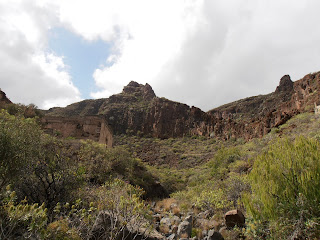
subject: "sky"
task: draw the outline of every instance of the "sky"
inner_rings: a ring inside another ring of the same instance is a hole
[[[0,87],[14,103],[33,104],[44,110],[56,106],[64,106],[84,99],[105,98],[120,92],[132,80],[142,84],[149,83],[153,88],[157,96],[199,107],[205,111],[229,102],[251,96],[273,92],[283,75],[289,74],[294,82],[309,73],[320,71],[320,27],[319,0],[227,0],[44,0],[0,0]]]

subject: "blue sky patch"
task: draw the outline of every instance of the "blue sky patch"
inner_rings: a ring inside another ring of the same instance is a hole
[[[101,65],[106,65],[106,60],[111,53],[111,45],[99,39],[91,42],[84,39],[80,36],[73,33],[63,28],[53,28],[50,33],[49,44],[49,48],[53,51],[60,56],[64,56],[64,63],[69,66],[68,72],[69,72],[72,78],[74,85],[78,88],[81,93],[81,97],[85,99],[91,98],[89,93],[97,90],[92,76],[95,69],[96,69]]]

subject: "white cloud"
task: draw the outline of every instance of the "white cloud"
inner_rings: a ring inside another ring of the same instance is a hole
[[[94,1],[77,1],[77,11],[74,11],[74,3],[71,1],[61,1],[60,5],[61,9],[60,20],[69,27],[69,29],[89,40],[101,39],[114,43],[114,54],[110,56],[104,67],[97,69],[93,75],[97,85],[101,90],[91,95],[95,97],[105,97],[118,92],[131,80],[135,80],[143,83],[148,82],[152,83],[165,63],[179,52],[186,30],[185,26],[188,25],[190,29],[195,21],[193,12],[197,11],[200,1],[186,1],[182,0],[170,1],[169,0],[159,1],[140,0],[136,1],[119,0],[103,1],[96,0]]]
[[[44,1],[18,0],[0,1],[0,68],[0,85],[2,89],[13,102],[28,104],[33,103],[42,108],[47,108],[55,106],[64,106],[80,99],[80,94],[77,88],[72,84],[70,75],[69,75],[63,62],[63,58],[55,55],[47,51],[47,35],[48,31],[56,22],[55,10],[54,6],[48,3],[44,6]]]
[[[149,82],[154,88],[157,94],[175,100],[198,106],[206,110],[224,103],[248,96],[267,93],[273,91],[284,74],[291,74],[293,81],[298,79],[310,72],[319,70],[318,62],[320,51],[318,43],[320,39],[320,31],[313,25],[320,20],[317,10],[320,6],[320,2],[314,0],[304,1],[281,0],[274,2],[262,0],[198,1],[173,1],[162,1],[155,5],[153,1],[134,1],[135,5],[129,6],[130,12],[125,8],[116,8],[117,21],[113,26],[118,26],[119,35],[116,39],[119,52],[113,60],[113,65],[97,69],[94,75],[96,83],[102,90],[91,95],[95,97],[104,97],[120,91],[123,86],[131,80],[135,80],[141,83]]]
[[[45,106],[56,104],[64,104],[79,99],[79,92],[72,84],[70,77],[63,63],[63,58],[50,53],[45,52],[48,28],[55,26],[65,27],[88,41],[101,39],[114,45],[113,51],[106,61],[104,66],[98,66],[93,75],[99,91],[91,93],[93,97],[105,97],[121,91],[122,87],[132,80],[152,85],[157,95],[201,107],[205,110],[233,100],[249,96],[273,91],[282,75],[289,74],[296,80],[308,73],[319,70],[320,42],[320,31],[316,26],[320,19],[318,12],[320,2],[316,0],[301,1],[297,0],[280,0],[276,1],[258,0],[174,0],[153,1],[149,0],[35,0],[11,0],[0,4],[0,42],[0,61],[5,63],[0,66],[0,73],[13,83],[2,79],[1,87],[8,86],[10,90],[9,97],[16,92],[15,98],[27,96],[38,105]],[[12,86],[23,85],[28,92],[23,94]],[[34,83],[37,87],[37,91],[28,87]]]

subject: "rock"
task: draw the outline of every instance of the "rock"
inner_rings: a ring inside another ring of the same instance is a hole
[[[160,222],[162,217],[161,214],[154,214],[153,217],[154,222]]]
[[[207,219],[199,219],[197,218],[195,222],[195,227],[197,227],[203,229],[216,229],[216,230],[218,229],[220,224],[216,221],[213,219],[209,220]]]
[[[236,226],[240,227],[244,227],[245,225],[245,218],[241,211],[239,210],[230,210],[232,211],[228,211],[225,215],[225,221],[227,228],[231,229],[232,228]]]
[[[175,215],[171,217],[171,221],[172,225],[177,225],[177,226],[181,223],[181,219],[177,216]]]
[[[163,234],[168,234],[170,231],[172,225],[171,223],[171,219],[167,217],[168,218],[162,218],[160,222],[160,227],[159,225],[160,232],[165,233]]]
[[[189,222],[191,225],[193,220],[193,219],[192,215],[189,215],[183,220]]]
[[[213,211],[207,210],[205,212],[201,212],[195,217],[198,219],[207,219],[213,216]]]
[[[175,233],[172,234],[166,239],[171,240],[176,240],[177,238]]]
[[[143,85],[133,81],[131,81],[128,85],[123,88],[123,93],[126,94],[132,95],[139,96],[143,97],[144,100],[151,100],[151,99],[156,97],[156,96],[153,90],[149,84]]]
[[[227,237],[228,235],[228,229],[225,227],[221,227],[223,228],[220,228],[219,232],[223,237]]]
[[[59,133],[59,136],[66,138],[69,137],[73,137],[77,139],[90,139],[106,145],[107,147],[111,148],[113,144],[113,136],[112,131],[109,126],[104,117],[95,116],[77,117],[62,117],[46,116],[41,119],[42,126],[45,132],[51,134]]]
[[[202,230],[202,232],[201,233],[203,238],[207,236],[208,235],[208,231],[206,230]]]
[[[7,97],[5,92],[3,92],[0,88],[0,106],[2,107],[7,104],[12,104],[12,103]]]
[[[279,86],[277,87],[275,92],[277,93],[279,92],[283,92],[292,91],[294,86],[294,84],[291,80],[290,76],[288,75],[284,75],[280,80]]]
[[[188,221],[184,221],[180,223],[178,227],[177,234],[179,238],[189,238],[191,237],[192,229],[192,223],[191,223]]]
[[[152,232],[147,235],[129,231],[126,227],[116,238],[115,240],[164,240],[165,238],[159,233],[155,231]],[[100,239],[110,239],[108,238],[97,238]]]
[[[178,231],[178,227],[179,226],[175,225],[173,227],[172,225],[171,232],[171,233],[175,233],[175,235]]]
[[[209,240],[224,240],[223,236],[218,232],[217,232],[214,230],[210,230],[208,233],[207,237],[204,239]]]

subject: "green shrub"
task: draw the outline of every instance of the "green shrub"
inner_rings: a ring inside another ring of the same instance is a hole
[[[286,238],[290,237],[299,239],[312,238],[320,234],[319,228],[320,220],[320,148],[319,143],[315,140],[301,137],[293,142],[285,140],[280,141],[275,144],[266,152],[257,157],[252,170],[249,176],[252,189],[252,195],[247,194],[245,198],[245,204],[247,211],[252,218],[254,222],[264,223],[271,233],[274,238]]]
[[[196,197],[195,206],[196,206],[202,210],[213,210],[214,212],[219,211],[224,211],[231,207],[232,206],[230,201],[228,201],[227,197],[223,189],[219,188],[217,189],[205,189],[201,191],[200,195]]]
[[[121,178],[127,180],[131,184],[141,186],[146,192],[146,197],[153,198],[155,194],[154,187],[156,179],[138,158],[134,158],[125,148],[117,146],[111,149],[105,148],[105,146],[101,144],[89,140],[82,142],[79,154],[79,168],[84,174],[86,181],[97,185],[101,185],[113,178]]]
[[[107,221],[107,218],[110,218],[109,226],[97,235],[95,239],[116,239],[126,228],[133,232],[140,232],[143,228],[143,231],[147,232],[151,230],[151,217],[149,207],[142,199],[144,192],[141,188],[133,186],[119,179],[114,179],[99,187],[93,187],[90,191],[83,192],[83,202],[79,200],[73,205],[69,211],[65,211],[64,217],[68,220],[69,224],[82,233],[83,236],[88,236],[92,231],[94,223],[103,215],[103,221]],[[59,215],[57,215],[57,219],[59,219]],[[87,207],[86,204],[90,203]]]
[[[231,147],[227,148],[225,147],[221,147],[216,153],[213,160],[211,160],[208,164],[209,166],[212,170],[212,176],[216,178],[221,178],[225,177],[229,170],[229,165],[234,162],[241,159],[241,151],[236,147]]]
[[[16,201],[16,194],[10,190],[8,186],[7,190],[2,197],[2,201],[0,207],[0,239],[21,239],[25,238],[38,239],[44,239],[44,230],[47,223],[47,211],[43,203],[40,207],[38,204],[27,204],[25,200],[18,203]]]
[[[38,153],[39,149],[40,149],[41,133],[40,127],[38,125],[33,119],[25,119],[20,116],[15,116],[8,114],[4,109],[0,113],[0,191],[7,185],[22,178],[22,172],[24,172],[26,166],[28,166],[29,162],[33,160]]]
[[[82,176],[77,173],[78,165],[70,158],[64,142],[53,137],[45,135],[42,137],[40,145],[36,155],[28,163],[24,168],[21,174],[23,178],[21,181],[17,181],[13,186],[20,198],[27,198],[29,202],[44,204],[51,211],[58,202],[72,201],[73,197],[73,191],[78,189],[82,185]]]

